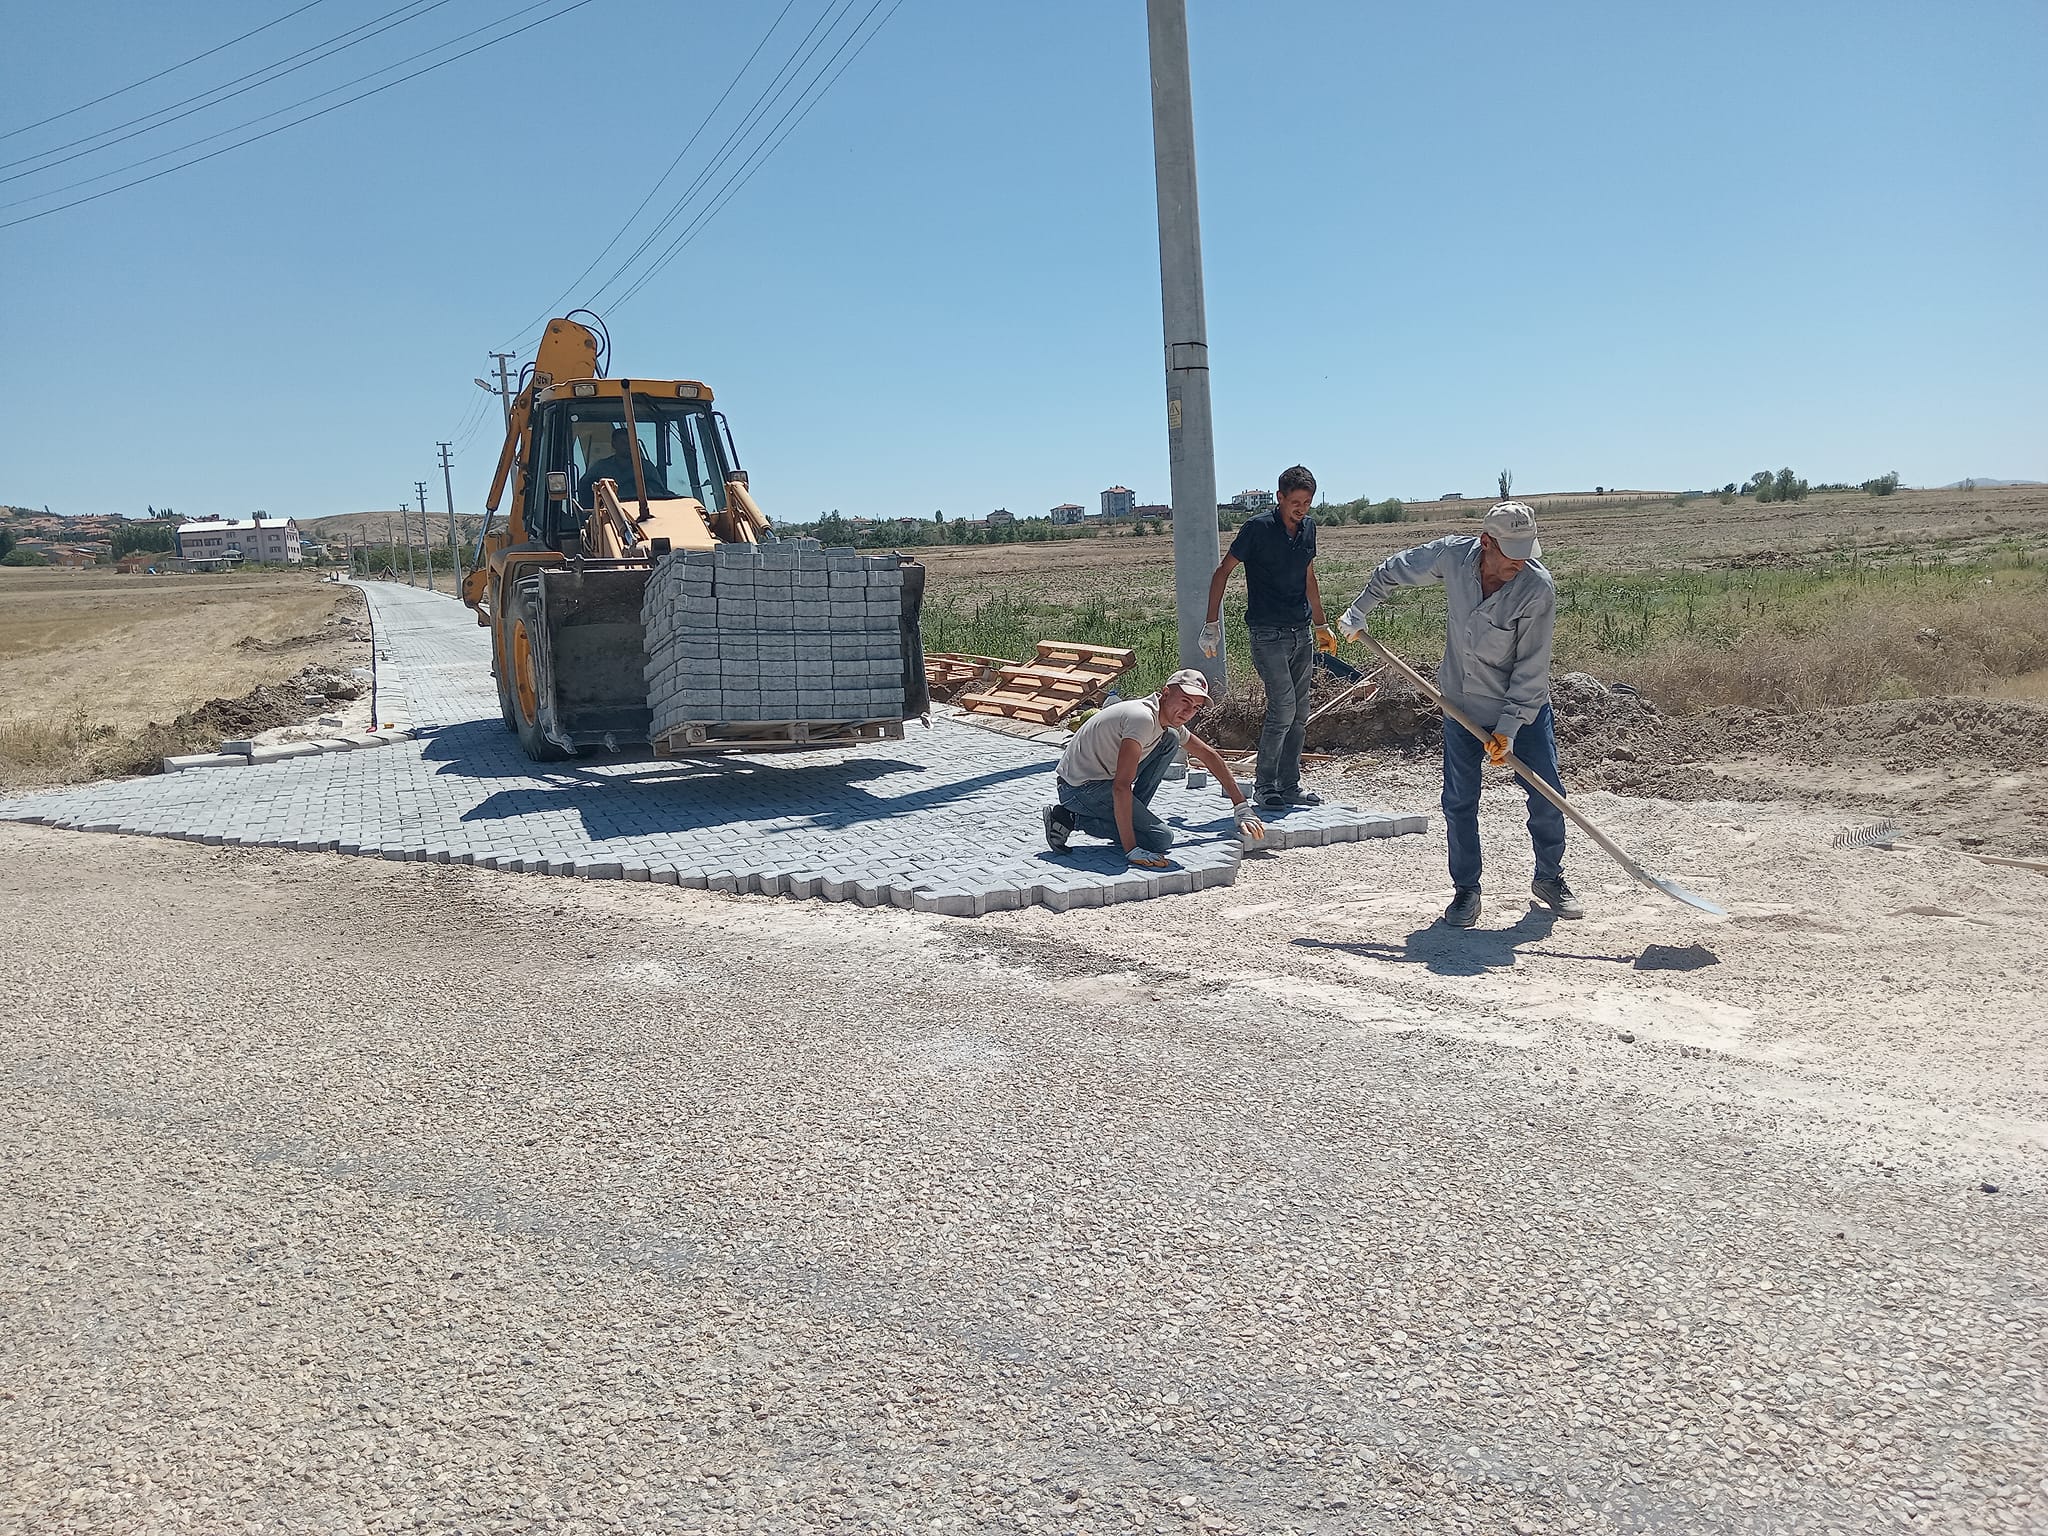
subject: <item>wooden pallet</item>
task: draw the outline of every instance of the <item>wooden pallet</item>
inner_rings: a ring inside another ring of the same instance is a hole
[[[998,715],[1044,725],[1056,724],[1074,712],[1097,703],[1113,683],[1132,667],[1134,652],[1129,649],[1040,640],[1031,662],[1000,665],[993,684],[980,693],[967,694],[955,701],[971,712]]]
[[[1001,668],[1009,664],[1005,659],[960,653],[926,652],[925,665],[928,688],[933,697],[942,701],[950,701],[954,695],[966,689],[978,687],[993,678]]]
[[[652,743],[657,756],[675,757],[727,752],[749,753],[837,747],[884,740],[902,740],[905,723],[898,718],[860,722],[799,721],[781,722],[684,722],[656,736]]]

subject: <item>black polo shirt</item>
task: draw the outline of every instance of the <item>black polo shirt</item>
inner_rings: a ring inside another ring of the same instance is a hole
[[[1312,517],[1304,515],[1298,531],[1290,537],[1278,511],[1264,511],[1249,518],[1238,530],[1228,552],[1245,567],[1248,594],[1247,623],[1250,627],[1299,627],[1311,622],[1306,587],[1308,569],[1316,554],[1316,528]]]

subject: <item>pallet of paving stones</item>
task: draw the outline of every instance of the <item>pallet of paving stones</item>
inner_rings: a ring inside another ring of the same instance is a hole
[[[1002,665],[992,686],[983,692],[963,696],[956,702],[971,712],[1005,716],[1038,724],[1056,724],[1077,710],[1095,705],[1134,662],[1134,650],[1051,641],[1039,641],[1032,661]]]
[[[977,686],[991,680],[1003,667],[1012,664],[1004,658],[986,657],[963,653],[926,652],[925,665],[928,688],[934,698],[947,701],[963,689]]]
[[[656,735],[653,744],[657,755],[671,757],[713,752],[759,752],[855,745],[866,742],[903,739],[905,732],[901,719],[858,722],[812,721],[768,722],[684,722]]]
[[[710,551],[678,551],[661,559],[650,577],[642,611],[652,741],[673,751],[824,745],[873,737],[830,730],[901,721],[905,707],[901,556],[865,556],[853,548],[825,547],[813,540],[786,540],[762,546],[725,543]]]

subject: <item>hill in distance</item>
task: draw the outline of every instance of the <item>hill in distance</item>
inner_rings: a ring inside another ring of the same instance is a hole
[[[1941,489],[1950,490],[2026,487],[2041,486],[2048,483],[2037,480],[2025,480],[1984,477],[1973,477],[1937,487]]]

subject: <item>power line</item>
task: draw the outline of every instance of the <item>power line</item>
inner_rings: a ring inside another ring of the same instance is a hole
[[[450,439],[464,443],[468,440],[467,435],[480,420],[485,408],[484,401],[476,396],[469,396],[470,402]]]
[[[413,20],[449,2],[449,0],[407,0],[405,5],[326,41],[309,47],[278,61],[162,108],[64,144],[0,164],[0,169],[10,169],[40,159],[47,163],[1,177],[0,181],[13,181],[83,157],[166,126],[303,69]],[[76,153],[60,156],[60,150],[75,149]],[[91,145],[93,139],[105,139],[105,143]],[[133,128],[134,132],[119,134],[123,128]],[[358,31],[365,34],[359,37],[351,36]],[[292,64],[293,59],[303,59],[300,63]],[[405,11],[412,11],[411,15],[399,15]],[[388,19],[395,16],[400,17],[395,22]],[[149,122],[153,118],[161,118],[159,122]],[[291,63],[291,68],[279,67]],[[375,31],[364,31],[373,26]],[[381,21],[389,25],[378,26]],[[305,58],[310,53],[316,57]]]
[[[759,55],[794,5],[796,0],[787,0],[782,9],[692,134],[633,212],[601,250],[542,313],[519,332],[521,337],[554,315],[558,306],[571,297],[583,281],[624,236],[676,169]]]
[[[0,204],[0,210],[24,205],[111,178],[198,147],[291,112],[429,56],[549,4],[555,0],[536,0],[518,11],[401,58],[338,85],[167,150],[64,185],[49,188]],[[19,177],[3,177],[0,182],[15,180]],[[435,0],[436,6],[449,0]]]
[[[801,76],[803,71],[852,7],[856,0],[829,0],[826,10],[759,94],[713,156],[655,226],[593,293],[592,304],[625,273],[679,218],[699,191],[730,159],[755,126]],[[817,36],[820,26],[825,28],[823,36]]]
[[[605,291],[617,283],[684,213],[697,194],[737,152],[755,126],[801,76],[804,69],[836,29],[839,21],[849,12],[856,0],[839,0],[836,13],[830,4],[751,106],[712,157],[654,227],[598,287],[588,302],[594,309]],[[821,25],[825,27],[824,35],[811,42]]]
[[[75,114],[129,92],[222,51],[321,4],[325,0],[309,0],[296,9],[193,56],[158,71],[151,75],[86,102],[16,128],[0,133],[0,139],[5,139]]]
[[[895,0],[888,11],[829,80],[812,94],[807,102],[794,103],[777,124],[778,129],[801,104],[802,112],[764,149],[760,149],[735,173],[737,184],[731,178],[715,197],[713,204],[703,213],[672,243],[646,272],[613,301],[615,307],[623,307],[649,282],[669,265],[745,186],[759,169],[789,137],[865,50],[902,5],[903,0]],[[884,1],[876,0],[826,65],[827,70]]]
[[[521,27],[391,81],[309,114],[208,153],[73,201],[0,223],[0,229],[11,228],[102,199],[204,162],[331,113],[506,41],[590,4],[594,0],[573,0],[562,9]]]
[[[701,188],[731,156],[736,140],[743,140],[759,117],[780,98],[795,70],[798,75],[856,0],[827,0],[823,11],[794,45],[773,76],[766,82],[711,158],[639,243],[595,289],[590,306],[649,249],[685,210]],[[521,342],[544,322],[534,322],[522,333]],[[814,45],[812,41],[824,27],[825,36]]]

